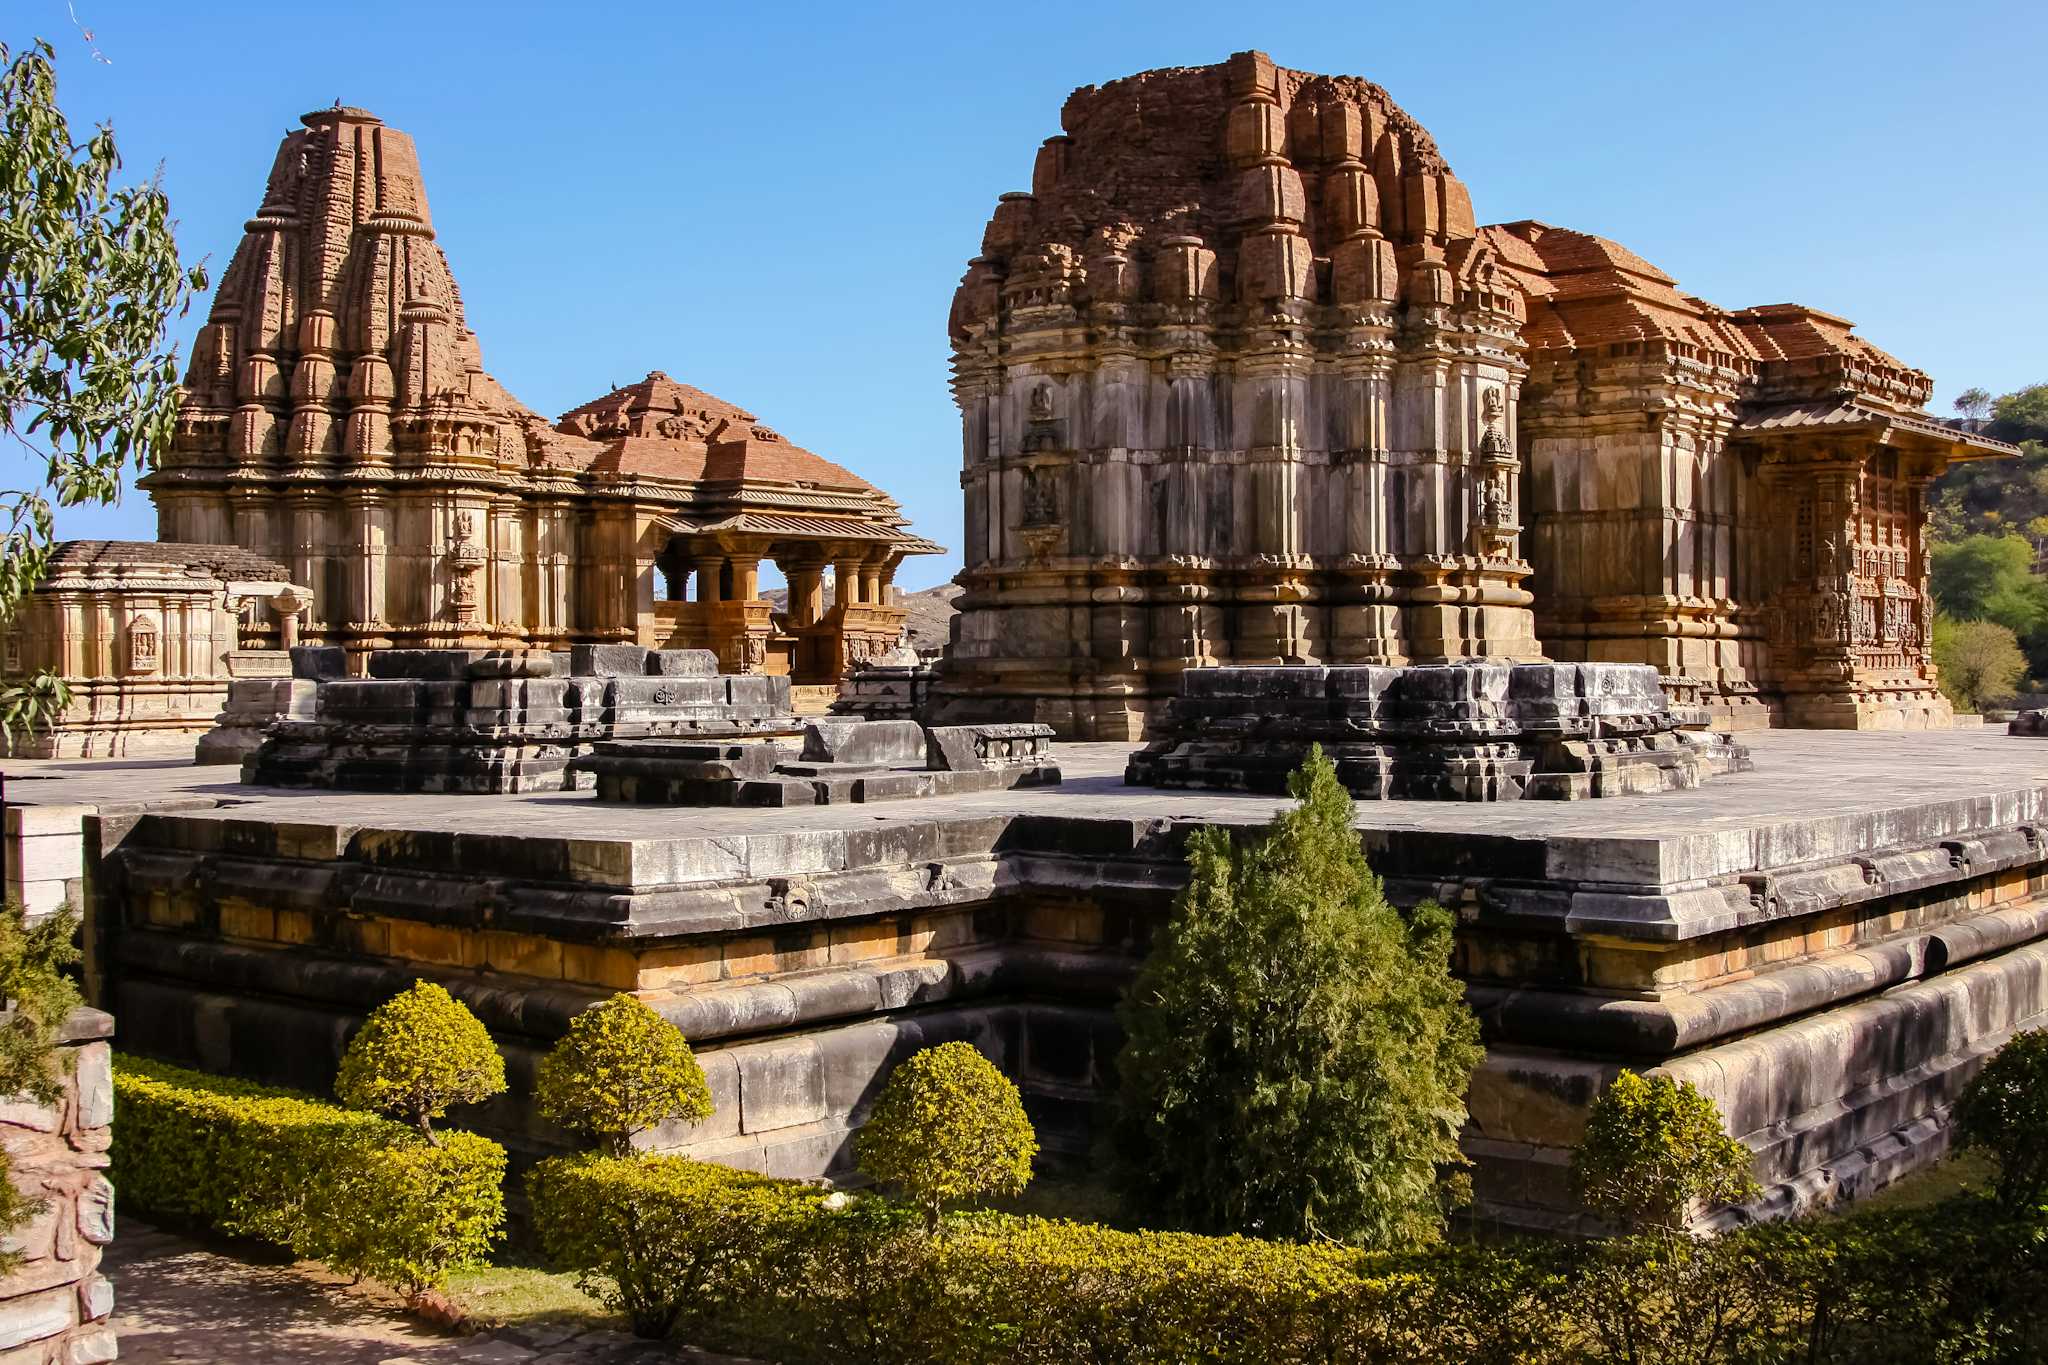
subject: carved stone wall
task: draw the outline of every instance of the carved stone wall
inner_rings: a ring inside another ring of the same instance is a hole
[[[1524,221],[1482,231],[1528,295],[1530,360],[1520,431],[1528,473],[1525,494],[1539,638],[1557,659],[1653,664],[1678,696],[1727,729],[1777,724],[1831,728],[1940,728],[1951,719],[1931,661],[1924,490],[1949,462],[2008,454],[2013,448],[1936,422],[1921,411],[1932,381],[1854,335],[1848,321],[1791,304],[1729,312],[1680,292],[1671,277],[1610,240]]]
[[[234,678],[288,671],[284,647],[294,640],[304,593],[278,564],[230,546],[74,540],[57,545],[45,576],[0,633],[5,676],[19,678],[47,669],[67,680],[72,701],[37,731],[17,741],[11,751],[25,757],[96,757],[156,754],[191,755],[198,738],[211,728]]]
[[[117,1342],[111,1323],[114,1287],[98,1270],[103,1251],[114,1235],[114,1190],[105,1175],[114,1109],[110,1057],[111,1017],[94,1009],[80,1009],[67,1021],[58,1060],[66,1078],[58,1101],[49,1107],[22,1100],[0,1105],[0,1144],[4,1144],[14,1184],[23,1194],[45,1201],[43,1210],[6,1239],[24,1262],[0,1282],[0,1360],[37,1365],[97,1365],[117,1359]]]
[[[1030,194],[1005,195],[953,304],[954,392],[964,417],[966,530],[959,614],[941,686],[941,715],[1044,720],[1077,737],[1133,738],[1185,668],[1214,664],[1393,663],[1537,656],[1517,528],[1521,299],[1476,237],[1468,196],[1420,127],[1369,82],[1287,71],[1250,52],[1219,66],[1154,72],[1074,93],[1039,157]]]

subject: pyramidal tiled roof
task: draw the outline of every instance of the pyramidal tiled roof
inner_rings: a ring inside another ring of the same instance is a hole
[[[736,405],[654,370],[642,380],[616,389],[563,415],[555,430],[605,445],[591,465],[592,470],[640,474],[696,482],[770,482],[879,493],[872,484],[833,462],[793,444]]]

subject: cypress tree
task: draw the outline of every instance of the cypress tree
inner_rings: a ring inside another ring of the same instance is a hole
[[[1117,1152],[1133,1207],[1156,1221],[1193,1230],[1398,1247],[1435,1241],[1462,1180],[1459,1146],[1466,1088],[1482,1055],[1477,1026],[1449,969],[1454,919],[1429,903],[1404,916],[1389,904],[1352,828],[1353,802],[1318,746],[1289,783],[1297,805],[1278,814],[1263,837],[1236,843],[1226,829],[1206,826],[1189,840],[1191,878],[1124,1001]]]

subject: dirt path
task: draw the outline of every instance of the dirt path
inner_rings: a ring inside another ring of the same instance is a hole
[[[714,1358],[684,1348],[637,1341],[620,1334],[556,1328],[469,1337],[446,1335],[407,1319],[388,1296],[359,1287],[311,1265],[258,1264],[127,1218],[101,1267],[115,1283],[115,1328],[124,1365],[472,1365],[667,1365],[710,1364]]]

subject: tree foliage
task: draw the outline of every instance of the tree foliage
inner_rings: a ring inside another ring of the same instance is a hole
[[[167,325],[207,283],[203,267],[181,267],[167,198],[156,180],[121,188],[113,183],[121,164],[111,127],[104,125],[78,143],[57,103],[53,50],[40,40],[18,54],[0,49],[0,277],[0,434],[24,444],[46,463],[43,487],[0,491],[0,619],[10,612],[43,573],[54,534],[54,507],[118,500],[124,470],[145,467],[172,436],[177,404],[176,349],[165,344]],[[0,711],[19,730],[69,697],[48,686],[14,694]]]
[[[431,1121],[444,1116],[451,1105],[478,1102],[507,1090],[504,1060],[480,1020],[440,985],[421,980],[374,1010],[346,1048],[336,1082],[336,1096],[348,1107],[388,1114],[413,1124],[430,1143],[439,1143]]]
[[[2048,441],[2048,383],[2038,383],[2000,397],[1992,404],[1990,433],[1997,438],[2017,443]]]
[[[1955,399],[1953,405],[1958,414],[1967,419],[1982,420],[1990,414],[1994,399],[1984,388],[1973,386],[1962,391]]]
[[[1447,1199],[1461,1184],[1444,1174],[1464,1164],[1457,1143],[1466,1118],[1464,1094],[1482,1054],[1475,1022],[1450,971],[1453,920],[1442,908],[1425,904],[1406,918],[1389,905],[1352,828],[1353,802],[1319,747],[1289,782],[1298,804],[1278,814],[1264,836],[1240,846],[1220,826],[1197,830],[1189,841],[1190,881],[1125,999],[1117,1149],[1135,1205],[1155,1219],[1191,1229],[1391,1247],[1432,1241],[1441,1234]]]
[[[2048,1200],[2048,1028],[2015,1034],[1985,1065],[1959,1098],[1952,1117],[1958,1150],[1980,1149],[1990,1152],[1998,1162],[1997,1192],[2000,1203],[2013,1214],[2037,1214]]]
[[[714,1111],[705,1074],[680,1030],[638,998],[622,993],[581,1012],[539,1066],[535,1094],[542,1115],[593,1138],[610,1156],[629,1156],[634,1136],[669,1121],[700,1122]]]
[[[2028,671],[2028,661],[2011,629],[1988,621],[1955,622],[1943,617],[1936,617],[1931,645],[1941,691],[1959,711],[1977,713],[1990,701],[2011,696]]]
[[[1993,621],[2022,637],[2048,623],[2048,584],[2033,576],[2034,549],[2024,536],[2012,533],[1997,535],[1976,534],[1932,547],[1930,589],[1940,612],[1956,621]]]
[[[855,1138],[859,1168],[876,1181],[900,1186],[925,1215],[928,1230],[935,1230],[946,1203],[1020,1193],[1029,1182],[1038,1145],[1016,1087],[968,1042],[950,1042],[918,1052],[893,1070],[868,1119]]]
[[[77,987],[64,970],[80,956],[73,942],[79,924],[68,908],[30,924],[21,905],[9,903],[0,914],[0,997],[6,1012],[0,1015],[0,1098],[27,1097],[39,1104],[53,1104],[62,1096],[62,1082],[54,1063],[62,1023],[81,1002]],[[45,1200],[17,1188],[11,1181],[8,1158],[0,1152],[0,1234],[7,1234],[44,1210]],[[0,1246],[0,1276],[9,1273],[21,1262],[20,1250]]]
[[[64,969],[80,959],[74,943],[79,920],[68,908],[30,923],[20,905],[10,903],[0,915],[0,998],[4,998],[6,1014],[0,1016],[0,1097],[28,1096],[42,1105],[56,1102],[63,1085],[52,1064],[63,1020],[82,1002],[77,986]]]
[[[1689,1083],[1665,1076],[1645,1077],[1624,1068],[1593,1104],[1583,1137],[1573,1156],[1572,1173],[1575,1193],[1587,1207],[1619,1223],[1637,1228],[1677,1230],[1696,1206],[1734,1203],[1753,1196],[1758,1188],[1750,1172],[1751,1153],[1726,1132],[1718,1107]]]

